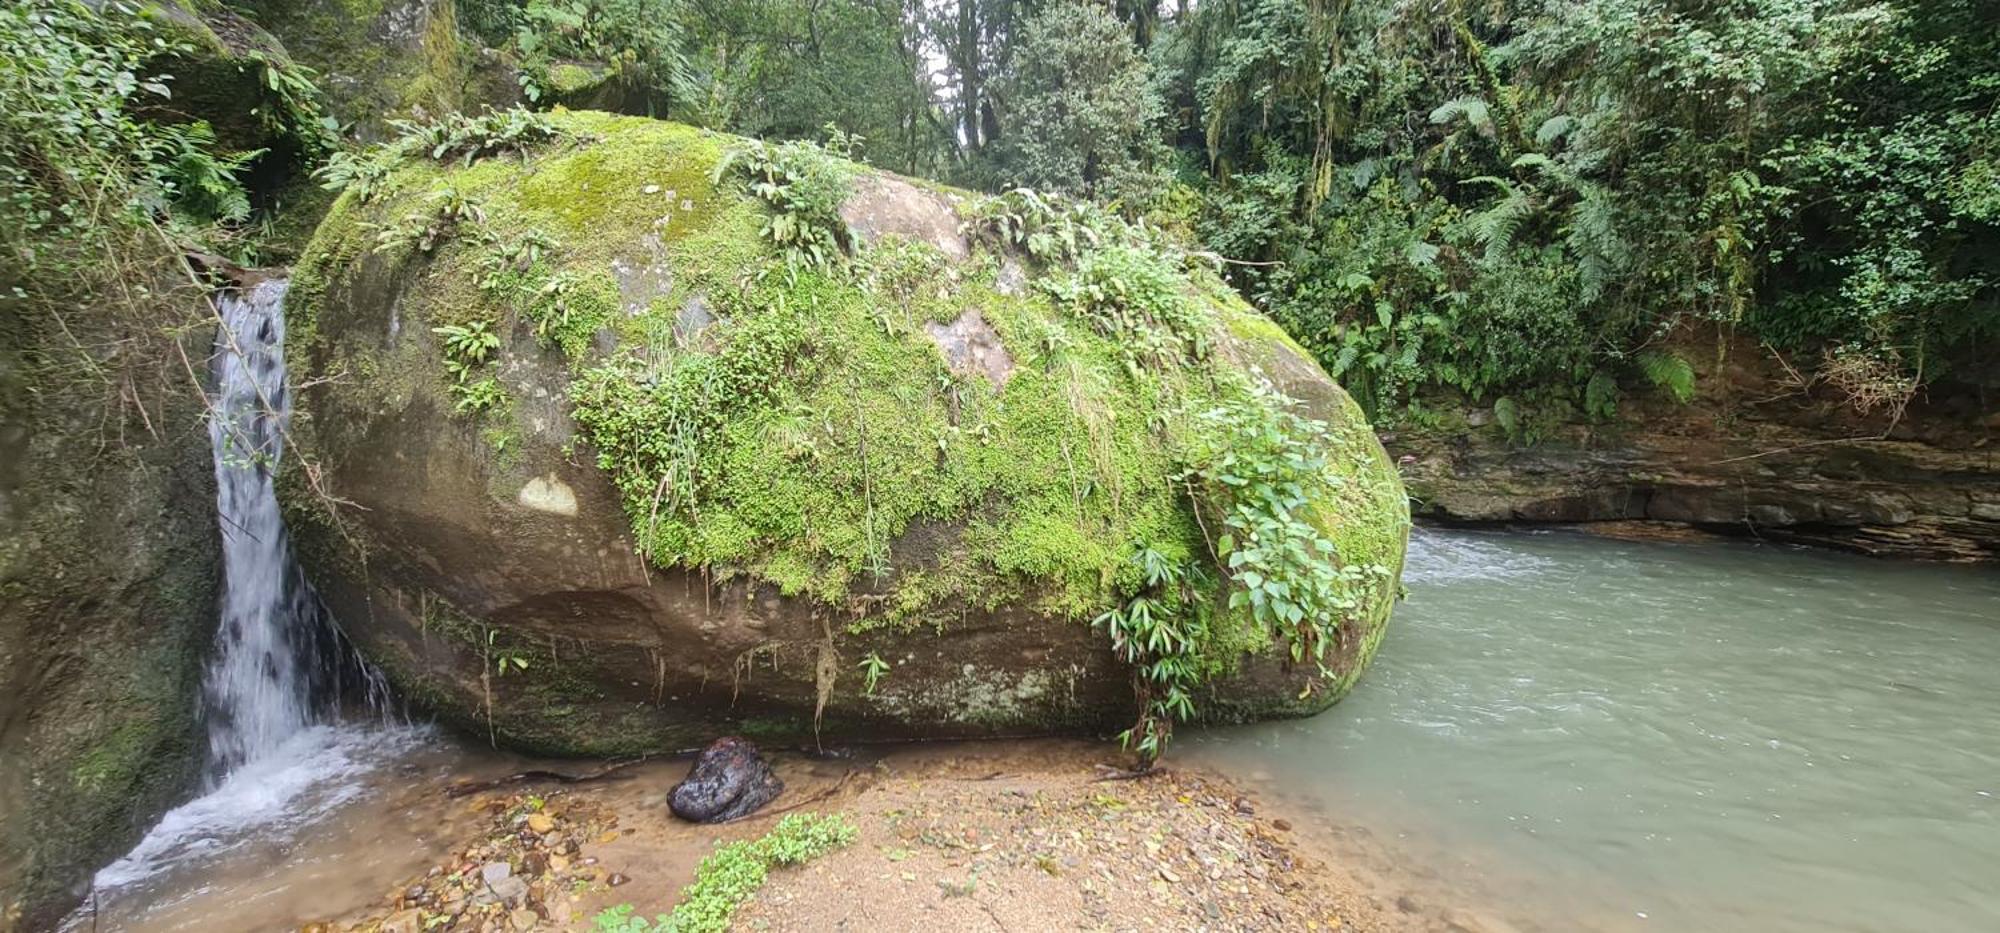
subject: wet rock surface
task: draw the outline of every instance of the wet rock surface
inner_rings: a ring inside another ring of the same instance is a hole
[[[713,742],[698,756],[687,778],[675,786],[669,794],[669,807],[676,816],[693,822],[712,823],[728,821],[749,815],[777,798],[784,791],[784,784],[752,743],[737,737],[724,737]]]
[[[1740,346],[1724,369],[1700,362],[1702,395],[1686,404],[1642,397],[1627,398],[1615,419],[1600,423],[1575,420],[1540,427],[1532,444],[1507,437],[1486,408],[1448,413],[1437,427],[1383,432],[1382,441],[1399,462],[1417,514],[1456,524],[1658,522],[1887,556],[1960,561],[2000,560],[2000,444],[1993,443],[1996,427],[1973,400],[1940,397],[1893,420],[1881,412],[1862,416],[1841,400],[1788,388],[1760,348]]]

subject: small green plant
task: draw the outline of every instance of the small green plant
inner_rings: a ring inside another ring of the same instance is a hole
[[[360,150],[345,150],[336,152],[314,173],[326,190],[339,192],[352,190],[362,203],[367,203],[380,191],[395,168],[397,156],[391,148],[378,146]]]
[[[412,246],[424,253],[430,253],[464,222],[482,223],[485,219],[485,212],[481,202],[457,188],[446,186],[434,190],[427,195],[423,206],[407,213],[398,220],[376,227],[376,252],[391,252]]]
[[[1044,288],[1057,300],[1102,333],[1116,338],[1130,365],[1146,364],[1165,369],[1207,357],[1209,324],[1197,304],[1182,293],[1186,277],[1151,250],[1119,244],[1089,251],[1078,257],[1074,274],[1044,280]]]
[[[475,381],[456,383],[451,387],[454,400],[454,410],[462,414],[477,414],[497,407],[506,401],[505,391],[496,378],[488,377]]]
[[[1696,389],[1696,375],[1690,363],[1679,355],[1671,353],[1649,351],[1639,354],[1638,360],[1641,370],[1651,384],[1665,392],[1676,401],[1685,404],[1693,399]]]
[[[838,210],[848,195],[852,168],[819,146],[809,142],[788,142],[774,145],[752,140],[727,151],[714,170],[714,180],[719,183],[734,172],[744,177],[751,193],[765,202],[772,212],[762,232],[784,255],[788,269],[832,267],[843,259],[850,244],[850,233]]]
[[[1153,548],[1142,546],[1132,558],[1141,571],[1142,587],[1121,606],[1098,616],[1092,623],[1109,635],[1115,654],[1133,670],[1134,690],[1140,709],[1138,722],[1118,735],[1122,746],[1137,753],[1142,768],[1148,768],[1166,749],[1176,722],[1193,718],[1192,691],[1201,679],[1199,654],[1210,638],[1206,604],[1199,596],[1202,579],[1198,566],[1174,561]]]
[[[891,664],[882,658],[878,652],[870,651],[857,665],[862,671],[864,679],[864,695],[872,697],[879,682],[891,669]]]
[[[495,239],[487,243],[486,250],[479,256],[476,282],[483,291],[503,296],[521,286],[526,275],[547,255],[559,247],[556,241],[540,230],[529,229],[510,242]]]
[[[390,147],[399,155],[419,155],[441,163],[455,158],[467,165],[482,158],[512,153],[524,153],[538,145],[562,139],[568,136],[543,114],[520,108],[489,110],[476,117],[452,111],[430,121],[392,121],[390,125],[400,136]]]
[[[700,862],[693,882],[682,890],[681,900],[671,913],[649,921],[635,915],[631,904],[621,904],[602,911],[594,919],[597,933],[720,933],[727,930],[735,911],[761,887],[772,867],[795,867],[852,842],[859,833],[850,820],[842,814],[797,813],[787,816],[760,839],[734,842],[719,847]]]
[[[500,337],[486,320],[474,320],[462,325],[443,325],[432,329],[444,343],[443,367],[452,380],[450,387],[456,411],[465,414],[475,414],[497,407],[506,401],[505,392],[499,381],[491,376],[475,379],[474,374],[492,359],[500,344]]]
[[[433,332],[443,339],[448,371],[461,378],[475,367],[488,361],[500,345],[500,336],[492,330],[490,322],[483,320],[474,320],[462,325],[445,325],[433,328]]]
[[[1362,584],[1389,571],[1384,567],[1343,565],[1337,546],[1308,520],[1314,500],[1329,491],[1328,451],[1331,447],[1325,425],[1294,413],[1294,401],[1268,385],[1257,385],[1226,403],[1197,414],[1192,446],[1184,455],[1182,477],[1206,526],[1221,529],[1213,544],[1231,580],[1230,611],[1244,611],[1274,636],[1282,635],[1289,644],[1293,662],[1323,665],[1327,649],[1341,638],[1344,622],[1358,607]]]
[[[498,633],[490,629],[487,634],[487,644],[489,656],[493,659],[496,674],[503,676],[510,671],[526,671],[531,665],[525,654],[517,649],[496,647],[494,643]],[[538,810],[542,807],[538,800],[530,799],[531,809]]]
[[[245,56],[258,68],[261,82],[273,101],[256,109],[269,132],[291,137],[306,154],[314,155],[333,151],[339,147],[340,123],[326,112],[313,70],[281,56],[274,56],[252,48]]]

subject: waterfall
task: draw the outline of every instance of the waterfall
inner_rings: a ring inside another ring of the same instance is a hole
[[[368,704],[382,711],[386,694],[379,675],[360,662],[342,638],[294,560],[275,494],[274,480],[285,449],[290,410],[284,355],[284,280],[270,280],[218,298],[219,327],[215,353],[216,386],[210,423],[224,554],[225,583],[220,624],[203,689],[203,710],[208,726],[210,787],[230,772],[269,753],[306,727],[332,719],[342,703],[342,686],[360,682]]]
[[[93,882],[97,893],[123,891],[143,904],[146,889],[177,871],[200,873],[202,864],[246,847],[289,844],[294,833],[368,793],[367,777],[424,742],[425,729],[409,727],[392,705],[384,679],[348,643],[295,562],[274,489],[288,437],[290,401],[284,356],[284,280],[269,280],[217,297],[218,327],[210,424],[225,575],[219,626],[202,688],[201,707],[208,731],[209,748],[204,793],[170,811],[122,858],[99,871]],[[95,896],[61,924],[65,931],[96,930]]]

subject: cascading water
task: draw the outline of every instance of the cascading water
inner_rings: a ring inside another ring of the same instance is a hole
[[[220,321],[216,349],[216,389],[210,422],[224,547],[225,589],[214,654],[204,682],[204,711],[209,727],[209,778],[211,787],[236,768],[271,753],[309,725],[329,720],[340,710],[342,685],[360,682],[368,706],[378,714],[387,710],[386,690],[378,674],[360,661],[343,641],[294,560],[275,494],[274,481],[285,443],[291,409],[283,353],[285,280],[268,280],[217,299]]]
[[[208,720],[211,785],[242,764],[266,754],[321,716],[316,706],[311,648],[319,617],[311,594],[295,568],[274,492],[274,474],[282,453],[290,412],[282,348],[284,339],[283,301],[287,282],[270,280],[216,301],[222,324],[217,340],[217,388],[210,425],[224,544],[225,590],[214,652],[204,683],[204,711]]]
[[[220,622],[201,697],[210,745],[204,794],[166,814],[133,851],[98,874],[95,885],[101,891],[157,884],[172,871],[275,834],[283,826],[304,824],[365,793],[364,776],[421,740],[422,732],[397,722],[383,678],[348,645],[295,563],[273,485],[286,441],[290,410],[284,356],[283,280],[269,280],[219,298],[211,429],[225,570]],[[64,925],[75,930],[96,919],[82,910]]]

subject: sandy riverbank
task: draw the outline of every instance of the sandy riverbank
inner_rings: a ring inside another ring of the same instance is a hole
[[[1345,863],[1326,845],[1322,822],[1206,769],[1173,766],[1140,780],[1107,780],[1101,765],[1118,757],[1103,744],[1048,741],[941,745],[848,759],[774,756],[788,793],[764,813],[723,827],[690,826],[668,816],[663,793],[686,769],[685,761],[649,762],[588,783],[523,782],[456,798],[461,813],[476,817],[431,868],[397,883],[381,901],[327,922],[325,930],[591,930],[598,910],[625,902],[646,918],[670,912],[699,863],[718,843],[760,836],[788,812],[843,813],[858,829],[856,841],[803,867],[773,869],[761,891],[735,915],[737,930],[1326,930],[1377,931],[1506,929],[1465,910],[1431,911],[1369,869]],[[500,862],[517,882],[488,883],[480,868]],[[514,899],[495,902],[494,888]]]

